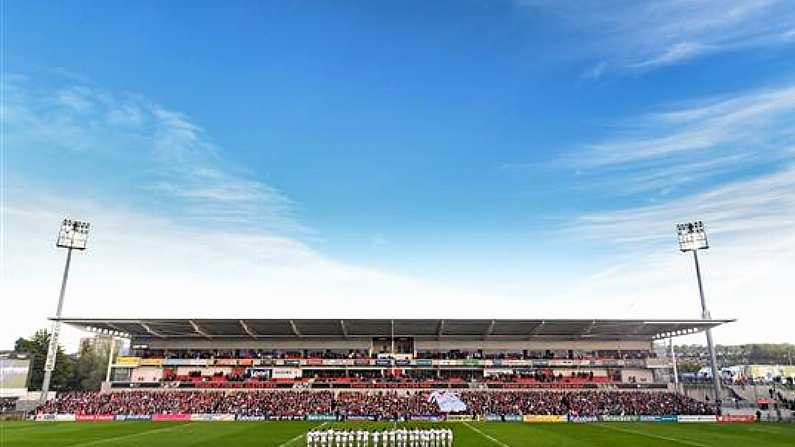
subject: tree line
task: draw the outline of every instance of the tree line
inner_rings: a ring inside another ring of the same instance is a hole
[[[60,344],[57,349],[56,366],[52,376],[50,390],[55,391],[96,391],[100,389],[101,383],[104,380],[108,361],[108,352],[103,352],[90,344],[81,344],[79,351],[72,355],[67,355]],[[27,385],[28,389],[32,391],[40,391],[44,373],[43,370],[47,355],[50,338],[49,332],[45,329],[37,330],[30,338],[20,337],[15,343],[15,352],[30,354],[31,359]]]

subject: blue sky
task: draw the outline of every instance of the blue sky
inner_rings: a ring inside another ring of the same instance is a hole
[[[778,307],[795,289],[784,273],[795,261],[795,169],[795,10],[791,1],[578,2],[576,8],[562,2],[518,1],[432,2],[109,2],[95,3],[3,2],[4,273],[9,291],[29,298],[29,317],[2,335],[4,343],[44,322],[39,306],[50,306],[61,260],[49,245],[60,215],[75,215],[95,222],[95,238],[70,289],[72,313],[119,314],[126,302],[164,294],[170,287],[184,292],[171,308],[152,297],[151,316],[180,312],[179,302],[212,290],[256,313],[275,311],[251,306],[262,296],[280,295],[277,313],[316,312],[376,316],[455,313],[461,315],[698,317],[689,263],[675,251],[672,229],[678,220],[705,219],[716,247],[705,257],[715,293],[713,315],[742,319],[722,334],[730,341],[758,340],[793,341],[784,329],[771,328],[764,314],[746,314],[749,299]],[[145,228],[153,251],[141,252],[136,228]],[[108,304],[119,283],[137,284]],[[395,304],[387,310],[370,304],[374,296]],[[782,238],[774,242],[760,234],[766,230]],[[200,306],[194,311],[210,315],[217,310]]]

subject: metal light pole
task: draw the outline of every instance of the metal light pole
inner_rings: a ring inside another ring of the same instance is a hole
[[[711,316],[706,305],[701,274],[698,258],[698,250],[708,249],[709,246],[703,222],[697,220],[696,222],[680,224],[677,225],[677,234],[680,247],[680,251],[685,252],[692,251],[693,253],[702,310],[702,320],[711,320]],[[720,380],[711,330],[709,328],[705,331],[706,335],[713,379],[713,387],[716,405],[720,404],[721,389]]]
[[[669,339],[670,341],[670,352],[671,356],[675,387],[677,392],[679,392],[679,386],[678,369],[676,356],[675,349],[673,341],[673,336]]]
[[[67,256],[61,284],[56,316],[49,342],[48,352],[44,368],[44,377],[42,383],[40,399],[41,402],[46,402],[49,390],[52,373],[55,367],[58,345],[58,339],[61,328],[61,321],[62,311],[66,287],[73,250],[85,250],[90,224],[85,222],[64,219],[60,228],[56,244],[56,248],[67,248]]]
[[[111,374],[113,362],[114,351],[116,338],[112,334],[109,337],[109,344],[110,342],[108,357],[108,361],[106,373],[105,382],[110,383],[111,379]]]

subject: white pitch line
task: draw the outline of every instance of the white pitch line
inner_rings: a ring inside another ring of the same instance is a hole
[[[608,429],[615,431],[633,434],[656,439],[668,441],[690,446],[697,447],[712,447],[705,444],[675,438],[663,436],[632,430],[615,427],[605,424],[600,424],[598,423],[593,425],[603,428]]]
[[[276,447],[285,447],[292,444],[301,439],[307,434],[303,433],[302,433],[289,440],[284,443]],[[311,428],[316,429],[321,428],[329,423],[325,422],[317,426]]]
[[[70,445],[69,447],[81,447],[93,445],[102,444],[107,442],[111,442],[119,440],[132,438],[140,436],[172,430],[183,427],[188,426],[193,424],[193,422],[190,422],[186,424],[181,424],[172,426],[149,430],[143,432],[139,432],[115,437],[100,439],[83,443],[75,444]]]
[[[470,429],[474,431],[492,442],[502,447],[510,447],[510,446],[491,436],[485,433],[473,426],[468,423],[467,421],[461,422]]]

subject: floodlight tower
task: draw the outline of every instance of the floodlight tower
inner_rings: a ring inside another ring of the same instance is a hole
[[[69,219],[64,219],[59,231],[55,247],[67,249],[67,256],[60,291],[56,316],[49,342],[48,352],[44,368],[44,377],[42,383],[40,402],[46,402],[52,374],[55,367],[58,345],[58,338],[61,328],[61,324],[60,319],[62,315],[62,311],[66,287],[71,260],[73,250],[85,251],[90,224],[86,222],[77,221]]]
[[[700,221],[676,225],[677,233],[680,249],[680,251],[685,252],[691,251],[693,254],[702,310],[702,320],[711,320],[711,316],[706,305],[698,256],[698,251],[709,248],[707,237],[704,224]],[[709,327],[706,331],[706,335],[712,373],[713,385],[716,405],[720,403],[720,380],[711,330]]]

